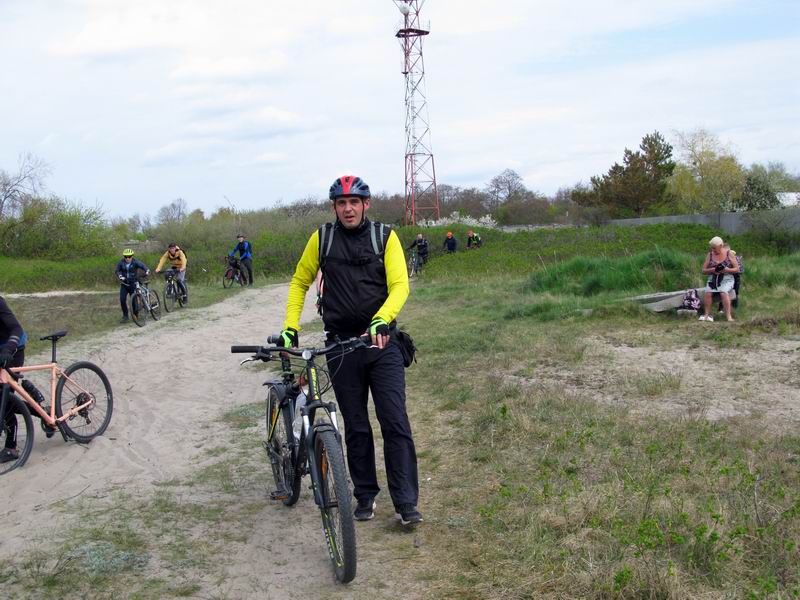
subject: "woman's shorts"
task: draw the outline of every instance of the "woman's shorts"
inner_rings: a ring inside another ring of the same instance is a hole
[[[734,285],[734,278],[732,274],[726,273],[723,277],[721,282],[717,287],[717,289],[711,289],[709,286],[714,276],[709,276],[707,283],[707,287],[705,288],[705,292],[710,293],[729,293],[733,289]]]

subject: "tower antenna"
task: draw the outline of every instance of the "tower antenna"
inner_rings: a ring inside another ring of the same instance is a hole
[[[423,57],[423,40],[429,33],[430,27],[422,24],[420,20],[420,11],[426,0],[393,0],[402,15],[403,21],[396,34],[404,53],[403,72],[405,79],[405,127],[406,139],[405,162],[405,224],[416,225],[419,220],[439,220],[440,210],[425,87],[425,71]]]

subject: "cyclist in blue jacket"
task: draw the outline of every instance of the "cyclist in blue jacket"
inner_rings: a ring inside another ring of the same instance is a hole
[[[237,244],[228,256],[233,257],[238,250],[240,261],[247,270],[247,284],[252,287],[253,283],[252,256],[252,247],[250,243],[242,233],[237,236]]]
[[[147,276],[150,271],[145,264],[134,257],[134,251],[126,248],[123,252],[123,257],[116,265],[115,273],[121,283],[119,299],[123,315],[120,322],[124,323],[129,320],[129,316],[127,302],[128,295],[132,295],[135,289],[134,285],[137,274],[137,269],[142,269]]]

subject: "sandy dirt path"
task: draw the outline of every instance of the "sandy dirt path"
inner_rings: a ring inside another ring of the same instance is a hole
[[[105,490],[122,489],[134,494],[148,494],[157,482],[185,476],[197,465],[193,460],[205,445],[220,443],[220,439],[208,439],[219,427],[213,424],[228,407],[262,401],[264,372],[238,367],[242,356],[229,354],[229,345],[263,343],[267,335],[281,330],[288,285],[280,285],[245,291],[212,307],[170,314],[157,323],[150,322],[143,328],[124,326],[91,339],[71,341],[68,336],[59,343],[59,362],[64,365],[83,358],[101,365],[113,385],[115,406],[112,421],[105,435],[86,445],[64,442],[58,434],[48,441],[38,428],[31,457],[25,466],[2,477],[5,513],[0,516],[0,558],[25,548],[33,533],[42,531],[41,519],[53,518],[56,526],[63,525],[57,503],[82,495],[103,494]],[[381,565],[359,561],[359,578],[348,589],[334,584],[320,525],[319,514],[307,490],[292,510],[271,503],[258,515],[257,524],[245,543],[233,545],[224,562],[229,576],[224,587],[225,598],[301,598],[310,597],[357,598],[369,594],[372,598],[392,597],[368,590],[370,578],[380,573]],[[322,574],[318,583],[305,593],[301,582],[314,573]],[[303,316],[304,322],[313,319],[316,314],[309,294]],[[386,514],[367,524],[378,529],[389,526]],[[288,541],[284,533],[288,522],[295,530]],[[235,378],[220,379],[227,371],[239,374]],[[31,365],[45,357],[32,356],[26,362]]]

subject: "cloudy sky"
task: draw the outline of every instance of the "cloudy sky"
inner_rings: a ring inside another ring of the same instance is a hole
[[[394,35],[401,16],[392,0],[135,0],[0,0],[0,169],[15,171],[19,154],[31,152],[49,164],[48,191],[88,205],[100,204],[110,216],[151,213],[178,197],[207,212],[231,202],[240,208],[257,208],[307,197],[324,197],[333,178],[344,173],[360,174],[375,191],[404,191],[404,85],[401,49]],[[743,163],[781,161],[793,172],[800,172],[800,5],[799,0],[574,0],[566,3],[531,0],[427,0],[421,14],[431,27],[424,49],[433,149],[439,183],[480,187],[506,167],[518,171],[528,187],[548,194],[604,171],[647,133],[658,130],[672,140],[674,131],[704,127],[732,146]]]

